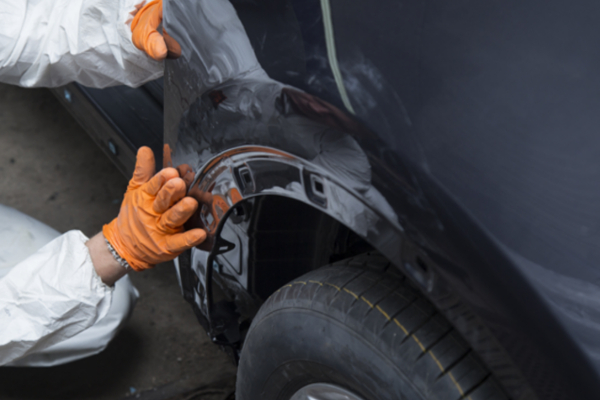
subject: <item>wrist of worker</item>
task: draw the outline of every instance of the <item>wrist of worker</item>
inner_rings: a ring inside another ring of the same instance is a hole
[[[119,254],[106,237],[106,236],[103,235],[104,240],[109,251],[112,255],[115,260],[124,268],[127,270],[131,269],[131,267],[127,261],[119,255]]]
[[[109,286],[112,286],[119,279],[126,274],[127,269],[112,253],[102,232],[100,232],[93,237],[85,244],[88,248],[94,269],[103,282]]]

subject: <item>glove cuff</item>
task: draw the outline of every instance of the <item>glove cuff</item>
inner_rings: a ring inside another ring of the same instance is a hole
[[[110,251],[120,264],[119,258],[123,260],[132,269],[138,272],[152,267],[152,265],[142,261],[140,261],[130,255],[125,246],[123,246],[115,233],[116,228],[116,218],[110,223],[104,225],[102,231],[105,239],[110,248],[114,251]]]
[[[113,257],[122,267],[126,269],[126,270],[131,269],[131,267],[127,261],[119,255],[117,251],[115,250],[108,240],[104,236],[104,240],[107,246]]]

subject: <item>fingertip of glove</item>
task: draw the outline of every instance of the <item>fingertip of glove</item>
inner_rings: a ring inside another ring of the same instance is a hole
[[[143,146],[138,150],[136,157],[136,162],[134,172],[129,184],[129,189],[134,189],[140,186],[145,183],[151,178],[154,173],[155,169],[155,161],[153,151],[149,147]]]
[[[170,180],[179,177],[178,171],[173,168],[164,168],[151,178],[144,186],[143,191],[153,196],[157,195],[162,187]]]
[[[175,190],[185,190],[186,187],[185,182],[179,175],[177,177],[170,179],[168,183],[170,188],[174,189]]]
[[[164,39],[158,32],[154,31],[149,35],[147,42],[147,54],[156,61],[160,61],[164,60],[167,56],[168,51]]]
[[[187,164],[182,164],[176,167],[181,177],[183,177],[186,175],[190,173],[193,173],[193,169]]]
[[[146,166],[150,164],[152,164],[152,168],[154,168],[154,153],[149,147],[143,146],[138,149],[136,156],[136,166]]]
[[[153,156],[153,151],[147,146],[142,146],[138,149],[137,153],[137,157],[141,157],[150,155]]]
[[[189,219],[196,211],[198,208],[198,201],[193,198],[189,196],[185,196],[179,201],[175,207],[177,208],[177,215],[181,218]]]
[[[192,197],[188,196],[185,196],[181,201],[181,202],[184,206],[184,208],[188,211],[194,211],[197,209],[198,205],[198,201]]]
[[[206,231],[202,229],[196,228],[197,229],[193,229],[186,232],[187,233],[188,245],[190,248],[196,246],[200,244],[206,240],[207,235]]]
[[[154,212],[159,213],[163,213],[167,211],[174,203],[178,201],[185,196],[186,190],[186,185],[184,181],[180,177],[176,177],[171,179],[167,179],[162,188],[158,191],[157,197],[153,205]]]
[[[159,173],[164,177],[166,181],[169,181],[179,177],[179,173],[178,172],[175,168],[171,167],[167,167],[167,168],[162,169]]]

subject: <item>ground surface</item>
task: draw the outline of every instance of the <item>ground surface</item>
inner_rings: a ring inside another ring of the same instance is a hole
[[[116,399],[120,398],[210,400],[225,399],[233,389],[235,369],[225,354],[212,344],[198,323],[189,305],[182,299],[172,264],[165,264],[145,273],[134,273],[131,277],[141,295],[131,320],[106,350],[97,356],[62,366],[50,368],[0,368],[0,399]],[[11,206],[63,232],[78,228],[89,236],[99,231],[103,225],[117,215],[126,180],[52,95],[45,89],[27,90],[0,84],[0,204]]]

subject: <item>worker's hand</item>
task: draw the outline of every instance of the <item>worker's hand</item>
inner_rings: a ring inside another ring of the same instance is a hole
[[[182,164],[176,167],[176,168],[179,173],[179,176],[183,179],[186,184],[186,188],[189,189],[190,185],[193,183],[195,176],[193,169],[187,164]],[[163,167],[173,167],[172,156],[172,151],[169,144],[164,144],[163,149]]]
[[[182,164],[176,167],[179,174],[179,175],[184,181],[188,189],[193,182],[195,177],[195,175],[192,168],[187,164]]]
[[[138,271],[152,267],[156,264],[173,259],[185,250],[200,244],[206,239],[206,232],[200,228],[183,232],[183,225],[197,209],[198,201],[186,195],[186,184],[179,176],[179,172],[173,168],[165,168],[154,176],[154,154],[148,147],[143,147],[138,151],[135,171],[124,197],[118,217],[103,227],[103,234],[119,255],[127,261],[132,268]]]
[[[168,58],[178,58],[181,54],[181,48],[175,39],[169,36],[164,29],[162,35],[157,31],[162,22],[163,12],[162,0],[152,0],[143,6],[136,14],[131,24],[132,38],[134,45],[139,49],[145,52],[154,59],[159,61]]]

